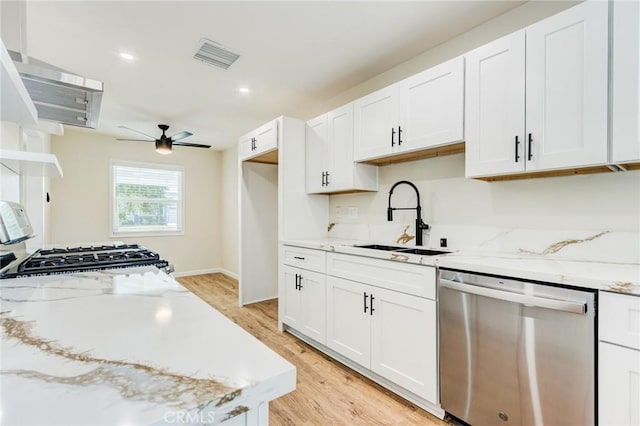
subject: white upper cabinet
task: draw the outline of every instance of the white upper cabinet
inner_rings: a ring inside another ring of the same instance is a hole
[[[463,141],[464,85],[464,57],[459,57],[431,68],[407,79],[366,96],[355,102],[355,161],[367,161],[396,156]]]
[[[466,99],[466,177],[492,176],[545,170],[556,170],[606,164],[608,159],[607,127],[608,83],[608,2],[588,1],[537,23],[523,30],[497,40],[467,54]]]
[[[494,174],[524,172],[525,106],[525,34],[523,30],[502,38],[473,51],[466,56],[466,108],[465,113],[466,155],[466,176],[473,177]]]
[[[459,57],[429,69],[404,80],[399,83],[400,94],[399,103],[399,110],[400,114],[399,123],[398,149],[405,152],[440,146],[449,143],[462,141],[464,137],[464,57]]]
[[[307,122],[307,192],[312,193],[329,193],[359,191],[376,191],[378,186],[378,174],[376,166],[354,163],[353,145],[354,137],[354,105],[351,103]]]
[[[612,163],[636,162],[640,160],[640,20],[640,3],[636,1],[614,1],[613,6],[613,39],[612,74]]]
[[[278,135],[278,121],[274,120],[241,137],[239,141],[240,146],[239,151],[239,156],[241,161],[252,161],[270,163],[277,163]],[[273,155],[265,155],[270,153]]]
[[[527,154],[526,170],[546,170],[603,164],[608,160],[607,128],[608,98],[608,1],[587,1],[533,25],[526,30],[526,102]]]
[[[356,161],[362,161],[388,155],[393,152],[398,142],[397,128],[398,124],[399,98],[398,84],[390,86],[377,91],[355,101],[355,147],[354,152]]]
[[[328,128],[327,113],[320,116],[307,122],[306,129],[306,184],[308,193],[320,193],[325,191],[325,178],[329,160]]]

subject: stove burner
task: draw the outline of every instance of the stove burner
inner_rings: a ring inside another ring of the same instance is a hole
[[[123,244],[121,245],[109,245],[47,249],[38,251],[17,266],[16,270],[4,273],[0,278],[7,278],[40,275],[44,275],[131,267],[138,266],[152,265],[162,269],[169,269],[170,265],[156,253],[136,244]]]

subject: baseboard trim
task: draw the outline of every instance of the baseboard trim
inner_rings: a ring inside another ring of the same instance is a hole
[[[221,273],[229,277],[238,280],[238,275],[232,272],[222,268],[210,268],[208,269],[204,269],[187,271],[175,272],[171,274],[176,278],[183,277],[208,274]]]
[[[221,273],[227,276],[236,280],[240,279],[239,278],[239,275],[236,273],[230,271],[223,268],[219,268],[219,273]]]

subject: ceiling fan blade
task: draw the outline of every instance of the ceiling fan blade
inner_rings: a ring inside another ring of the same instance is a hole
[[[132,139],[118,138],[115,140],[122,141],[134,141],[151,142],[155,142],[155,140],[139,139]]]
[[[185,131],[172,135],[170,139],[174,142],[175,142],[193,135],[192,133]]]
[[[210,145],[200,144],[191,143],[181,142],[173,142],[173,145],[180,146],[194,147],[205,148],[211,148],[211,146]]]
[[[126,129],[130,131],[134,132],[147,137],[154,141],[157,139],[154,137],[149,135],[134,129],[130,128],[126,126],[117,126],[120,128]]]

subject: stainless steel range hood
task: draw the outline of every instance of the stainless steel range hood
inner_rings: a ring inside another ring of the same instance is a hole
[[[98,126],[104,86],[102,82],[76,75],[15,51],[8,51],[21,78],[38,112],[38,119],[42,119],[81,127],[94,128]]]

